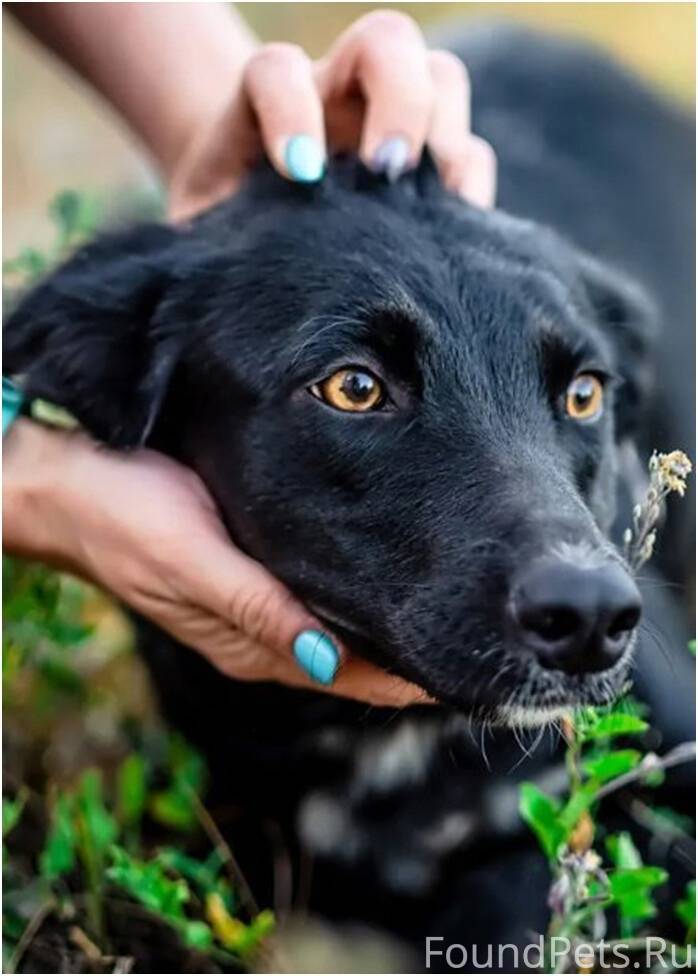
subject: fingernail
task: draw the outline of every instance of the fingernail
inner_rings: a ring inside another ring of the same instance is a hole
[[[316,139],[308,135],[297,135],[288,140],[285,152],[285,162],[287,170],[291,178],[299,182],[310,183],[317,182],[322,178],[325,168],[325,157],[322,149]]]
[[[339,653],[330,639],[321,632],[313,630],[305,630],[296,637],[293,646],[294,656],[299,666],[315,681],[324,685],[332,685],[339,663]]]
[[[387,139],[380,145],[374,155],[371,168],[375,172],[384,174],[390,183],[394,182],[408,169],[410,150],[408,140],[401,136],[395,136]]]

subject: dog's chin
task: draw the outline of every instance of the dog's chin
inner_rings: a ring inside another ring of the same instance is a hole
[[[629,690],[631,684],[630,677],[631,654],[627,654],[614,667],[602,672],[571,677],[553,672],[546,673],[543,685],[538,674],[532,677],[528,689],[526,683],[505,701],[493,707],[492,724],[512,728],[534,728],[558,722],[578,709],[586,707],[600,707],[610,705]]]
[[[629,690],[632,655],[629,651],[616,665],[605,671],[571,676],[560,672],[545,670],[538,666],[531,667],[527,675],[507,689],[500,687],[496,695],[484,700],[470,699],[464,700],[458,692],[445,694],[438,684],[423,676],[409,675],[410,680],[424,688],[430,696],[450,709],[454,708],[477,724],[516,729],[541,727],[557,723],[580,708],[609,706]]]

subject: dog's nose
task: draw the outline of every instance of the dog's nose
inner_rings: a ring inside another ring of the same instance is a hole
[[[544,667],[574,673],[601,671],[611,667],[621,657],[640,618],[641,598],[634,581],[620,566],[610,563],[594,569],[578,568],[568,563],[549,561],[531,567],[519,580],[513,591],[509,611],[515,637],[535,652]]]

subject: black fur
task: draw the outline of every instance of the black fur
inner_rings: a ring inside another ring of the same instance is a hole
[[[512,643],[501,620],[513,577],[536,556],[562,546],[621,560],[609,539],[627,524],[643,458],[656,448],[690,447],[689,371],[684,356],[692,325],[691,124],[592,51],[516,32],[481,30],[461,43],[476,93],[475,128],[492,141],[500,158],[500,210],[485,214],[444,193],[427,158],[416,173],[389,187],[350,160],[336,162],[320,188],[296,187],[261,169],[241,193],[182,230],[143,226],[90,245],[22,302],[5,331],[5,367],[23,375],[28,392],[65,405],[98,438],[121,449],[147,443],[195,467],[210,488],[236,543],[265,564],[356,650],[425,687],[453,709],[416,709],[385,728],[386,714],[354,704],[270,685],[240,685],[220,677],[202,658],[142,624],[140,640],[168,715],[209,755],[216,796],[243,802],[250,816],[235,829],[249,846],[246,867],[263,895],[270,880],[259,834],[262,816],[278,821],[294,855],[303,847],[318,860],[312,906],[330,916],[357,918],[409,935],[439,934],[458,942],[521,941],[545,924],[545,872],[514,810],[517,778],[548,775],[552,759],[540,749],[511,776],[519,751],[509,732],[468,734],[468,720],[503,722],[513,709],[552,709],[612,699],[626,682],[630,656],[609,672],[575,677],[544,669]],[[662,628],[671,631],[670,664],[641,640],[645,687],[669,744],[691,734],[691,686],[684,621],[671,596],[651,590]],[[346,363],[365,365],[384,379],[391,396],[386,410],[368,415],[343,415],[313,398],[307,388]],[[584,366],[609,375],[604,416],[594,425],[573,424],[561,408],[568,381]],[[673,581],[686,583],[685,509],[670,524],[660,567]],[[531,894],[513,909],[511,890],[525,870]],[[668,324],[675,344],[657,340]],[[491,754],[492,771],[483,764],[481,745]]]

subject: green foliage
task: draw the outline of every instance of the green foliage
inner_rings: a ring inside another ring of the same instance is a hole
[[[149,809],[152,816],[164,826],[177,830],[189,831],[197,822],[195,799],[203,788],[205,779],[205,768],[200,756],[187,746],[186,742],[177,736],[172,736],[170,743],[169,767],[171,771],[171,779],[168,788],[154,793],[150,800]]]
[[[531,827],[548,859],[554,861],[557,856],[558,850],[565,839],[565,832],[560,821],[561,806],[559,802],[545,793],[532,783],[523,783],[520,790],[520,813],[525,822]]]
[[[635,868],[621,869],[610,872],[608,876],[610,897],[617,908],[621,919],[621,935],[630,937],[639,925],[657,913],[651,893],[652,889],[665,883],[668,876],[666,871],[659,867],[641,866]]]
[[[615,866],[620,869],[634,869],[642,866],[642,860],[640,854],[635,845],[630,834],[626,831],[617,834],[611,835],[607,838],[606,843],[607,850],[612,861]]]
[[[18,705],[30,708],[34,714],[44,715],[64,709],[67,701],[84,702],[87,697],[87,685],[72,662],[91,633],[91,627],[83,621],[83,607],[86,590],[77,582],[38,565],[14,559],[3,558],[3,701],[6,706]]]
[[[2,269],[6,299],[13,300],[19,293],[49,272],[53,266],[69,255],[70,251],[93,234],[98,228],[102,219],[103,206],[99,197],[70,190],[65,190],[57,195],[48,207],[54,230],[53,239],[44,252],[31,247],[23,248],[16,257],[3,262]]]
[[[146,862],[132,857],[119,847],[113,847],[112,852],[112,863],[107,872],[109,878],[149,909],[177,929],[187,943],[198,948],[208,948],[213,940],[209,927],[202,921],[190,921],[185,914],[185,906],[190,900],[190,891],[187,881],[181,878],[174,880],[167,875],[165,867],[157,860]]]
[[[579,744],[621,736],[641,734],[649,728],[648,723],[638,716],[623,710],[615,710],[603,713],[596,709],[587,708],[581,711],[578,718],[575,718],[575,730]]]
[[[54,198],[49,207],[49,212],[56,229],[56,240],[55,247],[58,252],[64,252],[69,248],[93,234],[102,221],[102,204],[96,196],[92,196],[69,189],[61,192]]]
[[[90,933],[100,946],[106,944],[105,914],[106,882],[116,886],[172,928],[187,945],[200,951],[216,950],[243,956],[257,949],[273,927],[273,914],[263,911],[246,923],[236,915],[237,901],[232,883],[225,875],[226,855],[215,848],[203,862],[176,847],[157,848],[147,856],[141,843],[137,854],[126,848],[128,829],[140,828],[150,797],[147,767],[141,756],[135,753],[126,758],[115,775],[113,811],[106,799],[102,774],[96,769],[86,769],[73,789],[57,791],[52,805],[50,825],[39,861],[41,877],[48,887],[84,885]],[[172,781],[190,790],[203,782],[201,761],[177,738],[168,752],[175,765],[171,770]],[[21,803],[5,803],[8,833],[21,816]],[[194,809],[190,796],[189,809]]]
[[[77,831],[74,821],[74,799],[72,795],[66,793],[58,796],[54,805],[51,817],[51,824],[43,851],[39,863],[41,875],[46,881],[51,882],[72,871],[76,865]]]
[[[684,897],[676,903],[675,910],[676,914],[686,927],[686,932],[685,941],[688,946],[696,943],[696,881],[690,881],[687,886]]]
[[[598,821],[598,806],[605,796],[633,778],[647,787],[662,781],[662,760],[650,753],[646,755],[638,748],[614,748],[618,738],[640,737],[650,728],[637,703],[627,700],[610,709],[585,709],[564,723],[569,784],[567,797],[550,796],[533,783],[523,783],[520,789],[520,813],[535,835],[551,867],[552,881],[549,901],[552,911],[548,937],[561,935],[593,944],[595,931],[609,930],[608,910],[616,911],[620,937],[635,938],[656,914],[654,892],[668,880],[665,869],[645,864],[629,832],[607,835],[604,843],[610,864],[605,867],[601,858],[592,848],[595,833],[603,829]],[[666,837],[684,833],[692,825],[669,809],[647,807],[643,825]],[[687,927],[686,944],[695,941],[695,887],[688,887],[685,898],[674,907],[677,915]]]
[[[8,797],[2,797],[2,834],[3,840],[16,827],[20,820],[26,803],[27,795],[26,791],[21,791],[13,800]]]
[[[147,765],[143,756],[137,753],[131,753],[123,762],[119,768],[117,776],[117,817],[123,827],[133,827],[139,825],[146,807],[148,797],[147,782]]]
[[[583,771],[594,781],[603,784],[635,768],[642,758],[642,754],[638,750],[630,749],[624,749],[598,754],[585,759],[582,765]]]

